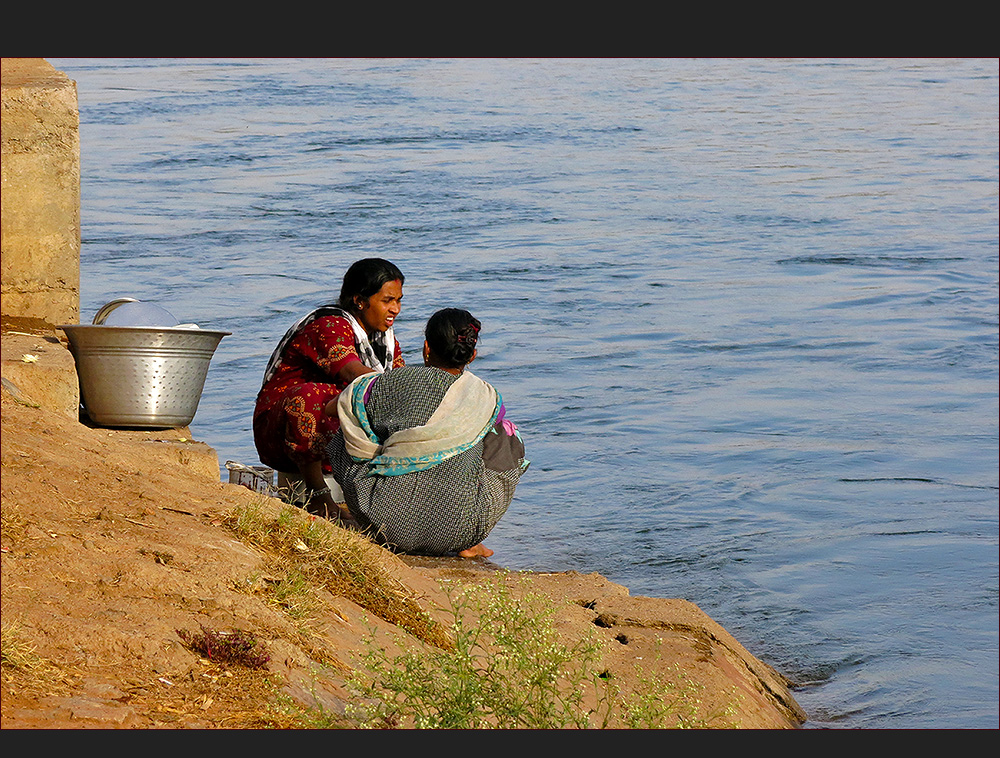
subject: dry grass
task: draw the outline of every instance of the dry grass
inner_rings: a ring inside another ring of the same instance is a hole
[[[397,582],[382,566],[380,549],[363,536],[338,527],[326,520],[312,516],[298,508],[287,506],[276,516],[260,500],[237,509],[227,518],[227,525],[241,540],[264,550],[271,556],[271,576],[263,582],[250,582],[257,593],[262,592],[304,626],[308,626],[310,613],[318,606],[314,596],[315,588],[322,588],[337,596],[345,597],[382,619],[406,631],[427,644],[447,649],[453,645],[445,629],[423,610],[406,587]]]
[[[0,664],[5,671],[24,673],[37,672],[44,669],[48,665],[36,652],[36,648],[28,639],[22,627],[17,621],[8,623],[4,622],[0,628]]]
[[[16,506],[5,505],[0,510],[0,538],[4,543],[11,542],[16,542],[24,536],[28,524],[27,520]]]
[[[26,630],[16,621],[4,621],[0,627],[0,668],[3,678],[4,686],[12,691],[35,692],[49,692],[62,691],[71,679],[70,673],[59,668],[50,661],[39,655]]]

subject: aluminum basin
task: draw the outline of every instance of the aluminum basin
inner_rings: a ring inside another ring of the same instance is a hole
[[[103,426],[158,428],[187,426],[195,416],[211,359],[221,339],[231,332],[167,327],[131,327],[96,325],[62,325],[76,363],[83,408],[94,423]]]

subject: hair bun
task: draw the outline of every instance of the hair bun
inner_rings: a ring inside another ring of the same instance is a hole
[[[464,368],[474,357],[481,327],[481,323],[467,311],[453,308],[445,308],[432,315],[427,324],[425,335],[429,345],[435,356],[450,368]]]
[[[464,345],[468,345],[474,348],[478,340],[478,335],[480,330],[480,326],[476,321],[471,321],[456,335],[456,341]]]

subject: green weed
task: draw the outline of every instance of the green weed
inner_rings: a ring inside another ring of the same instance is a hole
[[[371,642],[352,684],[363,705],[351,711],[363,727],[468,728],[605,728],[613,725],[634,728],[709,726],[701,716],[698,687],[678,674],[676,682],[652,677],[641,678],[640,694],[623,695],[601,665],[600,644],[593,636],[568,645],[560,640],[553,624],[553,606],[529,592],[516,599],[502,578],[450,594],[453,622],[450,630],[454,645],[451,651],[415,645],[394,656]]]

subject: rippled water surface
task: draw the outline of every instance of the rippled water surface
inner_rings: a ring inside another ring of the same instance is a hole
[[[500,563],[515,568],[597,571],[641,594],[691,599],[736,635],[750,650],[792,678],[813,727],[998,727],[998,60],[135,60],[51,59],[78,84],[82,143],[82,319],[118,295],[158,302],[183,320],[231,331],[216,354],[192,431],[226,459],[256,463],[249,423],[264,364],[276,341],[298,315],[335,294],[349,262],[372,254],[390,258],[406,272],[405,309],[397,330],[407,360],[420,361],[421,325],[438,306],[467,307],[485,323],[476,372],[498,386],[526,438],[531,464],[511,509],[488,541]]]

